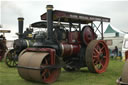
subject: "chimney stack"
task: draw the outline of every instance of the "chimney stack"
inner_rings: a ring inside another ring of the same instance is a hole
[[[24,19],[23,17],[19,17],[18,20],[18,24],[19,34],[19,38],[22,38],[23,30],[23,25],[24,21],[23,23]]]
[[[48,34],[48,39],[51,40],[53,39],[53,5],[47,5],[46,9],[47,7],[47,22]]]

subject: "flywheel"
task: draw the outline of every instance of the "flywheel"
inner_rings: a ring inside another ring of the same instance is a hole
[[[87,45],[93,40],[94,40],[98,37],[97,36],[94,32],[93,28],[90,26],[84,26],[82,30],[82,36],[84,44]]]

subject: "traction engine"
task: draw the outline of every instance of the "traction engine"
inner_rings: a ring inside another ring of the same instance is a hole
[[[109,61],[109,53],[108,48],[106,44],[103,40],[97,40],[97,35],[92,25],[94,20],[95,21],[100,21],[101,23],[101,28],[103,24],[102,22],[110,22],[109,18],[102,17],[83,14],[69,12],[56,10],[52,11],[53,7],[52,5],[48,5],[47,8],[47,13],[42,14],[40,19],[48,21],[47,22],[47,30],[46,35],[48,35],[44,38],[40,37],[40,39],[34,43],[33,48],[28,48],[21,52],[19,56],[18,65],[18,72],[21,77],[26,80],[43,82],[44,83],[50,83],[54,82],[58,78],[61,71],[61,67],[62,67],[67,71],[74,71],[78,70],[83,67],[88,67],[89,71],[93,73],[97,73],[99,74],[105,72],[107,68]],[[42,26],[41,22],[38,26]],[[103,36],[103,31],[101,33]],[[58,24],[53,24],[56,23]]]
[[[6,39],[4,35],[6,33],[10,33],[10,30],[0,30],[1,34],[2,33],[4,34],[0,35],[0,60],[1,62],[4,57],[4,55],[7,49],[8,49],[6,43]]]
[[[8,67],[16,67],[18,59],[18,56],[23,49],[30,47],[32,47],[34,42],[32,35],[33,29],[29,28],[26,29],[26,32],[25,30],[23,34],[23,22],[24,18],[20,17],[18,19],[19,33],[17,33],[18,37],[18,39],[14,40],[13,47],[13,49],[9,49],[5,54],[5,62]]]

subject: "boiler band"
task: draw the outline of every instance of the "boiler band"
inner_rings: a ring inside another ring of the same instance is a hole
[[[81,45],[73,44],[65,44],[61,43],[60,47],[61,45],[61,56],[65,57],[63,56],[69,56],[78,54],[80,51]]]

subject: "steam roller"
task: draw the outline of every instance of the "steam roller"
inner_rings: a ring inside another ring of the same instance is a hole
[[[87,67],[90,72],[99,74],[105,72],[107,68],[109,61],[109,51],[107,46],[103,39],[103,31],[101,32],[102,38],[101,40],[97,40],[97,35],[95,31],[93,25],[92,27],[94,21],[100,21],[101,27],[103,27],[103,22],[110,22],[110,18],[103,17],[76,13],[63,11],[57,10],[53,10],[53,6],[51,5],[47,5],[47,12],[41,15],[41,19],[42,21],[31,24],[32,26],[33,27],[46,29],[46,31],[43,31],[46,36],[47,37],[42,37],[42,35],[39,35],[35,37],[35,41],[32,47],[24,49],[19,55],[17,69],[18,67],[18,72],[21,77],[26,80],[35,81],[46,83],[51,83],[56,81],[60,74],[61,70],[61,68],[64,68],[64,70],[70,72],[78,70],[80,70],[80,68]],[[47,23],[42,23],[45,21]]]
[[[128,59],[127,59],[124,65],[121,77],[118,79],[117,79],[116,83],[117,81],[117,85],[128,85]]]
[[[16,67],[17,66],[18,58],[19,55],[21,51],[25,49],[25,48],[32,47],[34,42],[34,38],[32,37],[33,35],[33,29],[29,27],[30,28],[27,28],[23,33],[23,29],[24,19],[23,17],[19,17],[18,20],[18,31],[20,32],[17,33],[18,39],[14,40],[13,47],[13,49],[8,49],[5,54],[4,56],[5,58],[5,64],[9,67]]]

